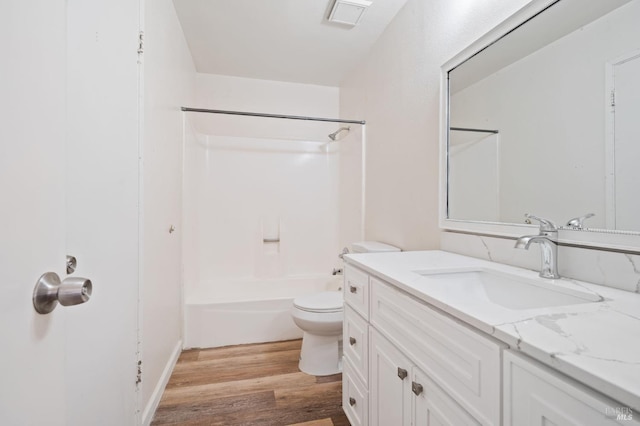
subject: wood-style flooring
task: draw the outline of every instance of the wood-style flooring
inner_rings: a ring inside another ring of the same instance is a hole
[[[151,425],[240,425],[279,426],[291,425],[300,426],[350,426],[341,408],[341,374],[322,377],[311,376],[300,372],[298,368],[301,340],[234,346],[202,350],[189,350],[182,353],[171,376]]]

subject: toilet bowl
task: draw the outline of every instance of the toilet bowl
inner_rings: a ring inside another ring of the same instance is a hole
[[[328,291],[295,298],[293,302],[292,316],[295,323],[304,332],[299,364],[299,368],[302,372],[313,375],[320,376],[336,374],[342,371],[343,291]],[[353,253],[398,252],[399,248],[383,243],[375,241],[365,241],[352,244]]]
[[[342,371],[342,334],[343,312],[343,296],[341,291],[328,291],[295,298],[293,302],[292,316],[295,323],[304,332],[299,364],[300,370],[305,373],[317,376],[322,376],[336,374]]]

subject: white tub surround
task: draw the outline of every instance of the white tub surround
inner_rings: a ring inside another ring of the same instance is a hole
[[[508,345],[511,350],[525,354],[595,390],[633,410],[640,411],[640,346],[637,339],[640,333],[640,294],[633,293],[570,279],[542,280],[536,272],[441,251],[421,251],[378,254],[356,254],[345,256],[346,263],[374,276],[424,302]],[[430,279],[426,274],[458,270],[479,271],[509,275],[529,282],[533,281],[563,289],[565,295],[580,294],[598,302],[586,300],[582,303],[565,306],[519,309],[507,309],[478,294],[471,295],[470,291],[443,286],[424,285]]]

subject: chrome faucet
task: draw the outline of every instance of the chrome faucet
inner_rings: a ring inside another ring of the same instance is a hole
[[[539,235],[522,236],[516,241],[515,248],[520,248],[529,249],[530,243],[538,243],[541,247],[541,268],[539,276],[548,279],[555,279],[560,278],[557,268],[557,248],[558,230],[556,225],[549,220],[545,219],[529,214],[524,214],[527,218],[536,220],[540,222]]]

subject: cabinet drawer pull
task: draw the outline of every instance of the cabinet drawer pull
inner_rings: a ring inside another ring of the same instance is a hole
[[[349,286],[350,292],[355,294],[356,292],[357,294],[357,287],[350,285]]]
[[[352,346],[356,344],[356,339],[353,337],[349,337],[350,346],[351,344]]]
[[[350,406],[354,406],[356,404],[356,400],[352,397],[351,398],[350,396],[349,401]]]
[[[421,384],[414,382],[412,382],[412,390],[415,395],[420,395],[423,391],[423,387]]]
[[[399,378],[403,380],[407,377],[408,373],[407,370],[399,367],[397,369],[397,374]]]

